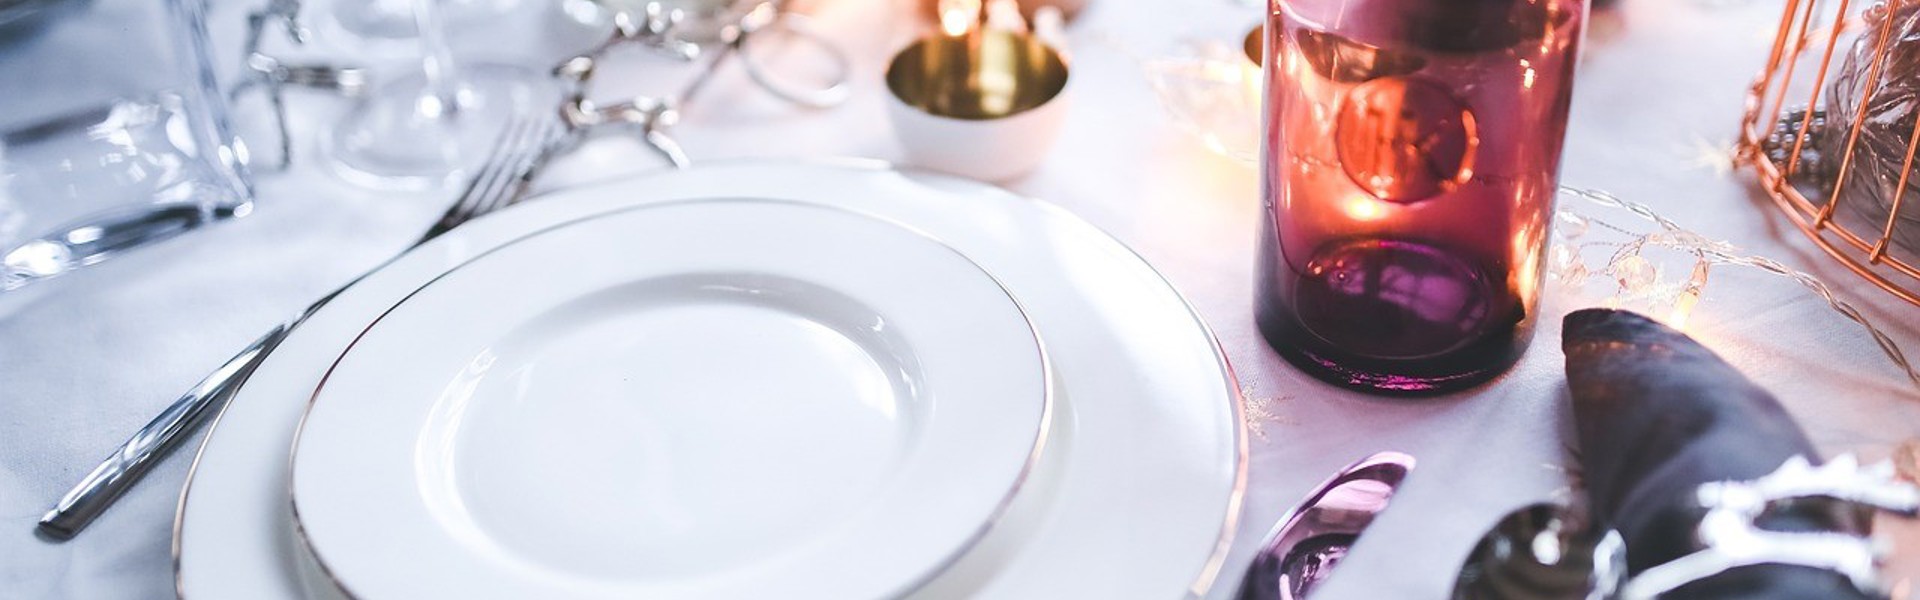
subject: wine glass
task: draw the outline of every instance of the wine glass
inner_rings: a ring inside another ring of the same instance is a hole
[[[442,11],[451,0],[412,0],[415,24],[422,53],[420,72],[376,87],[322,138],[322,149],[332,170],[345,180],[369,187],[404,190],[433,190],[451,186],[476,165],[511,113],[550,110],[558,106],[557,86],[533,70],[511,65],[483,63],[469,64],[456,61],[448,45]]]
[[[419,33],[416,24],[416,0],[328,0],[326,9],[319,20],[322,27],[344,33],[346,37],[390,49],[397,44],[411,45]],[[473,22],[499,18],[519,8],[527,0],[442,0],[437,9],[443,22],[456,28]]]

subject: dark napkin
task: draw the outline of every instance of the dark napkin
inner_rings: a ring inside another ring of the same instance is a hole
[[[1772,472],[1791,456],[1801,455],[1818,462],[1813,446],[1776,399],[1710,351],[1683,334],[1640,315],[1618,310],[1590,309],[1572,313],[1564,319],[1563,342],[1584,481],[1596,527],[1618,529],[1625,541],[1631,575],[1696,551],[1693,535],[1702,511],[1693,498],[1698,485],[1710,481],[1751,480]],[[1870,598],[1837,573],[1797,566],[1766,565],[1736,569],[1680,588],[1662,598],[1835,599]],[[1810,502],[1769,513],[1760,523],[1763,528],[1781,531],[1821,530],[1860,533],[1869,525],[1855,513],[1841,511],[1827,502]]]

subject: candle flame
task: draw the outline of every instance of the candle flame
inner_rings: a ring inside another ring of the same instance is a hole
[[[944,33],[950,36],[958,37],[966,35],[977,28],[979,23],[982,9],[982,0],[939,0],[938,9],[941,26]]]
[[[1366,222],[1375,221],[1385,218],[1389,212],[1381,201],[1364,195],[1355,195],[1348,198],[1343,205],[1344,212],[1353,219]]]
[[[1007,31],[1025,33],[1029,32],[1029,26],[1022,14],[1018,5],[1014,0],[987,0],[985,6],[985,31]]]

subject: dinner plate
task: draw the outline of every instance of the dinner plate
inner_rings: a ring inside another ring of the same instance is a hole
[[[344,292],[291,334],[240,390],[200,449],[177,514],[174,545],[177,589],[189,599],[289,599],[305,597],[301,549],[289,524],[287,453],[299,417],[326,368],[370,321],[437,275],[487,250],[542,229],[640,205],[693,198],[760,197],[839,206],[911,225],[961,251],[997,278],[1019,300],[1046,344],[1057,391],[1046,449],[1030,480],[996,528],[913,598],[1180,598],[1207,595],[1219,573],[1244,493],[1245,441],[1239,396],[1224,358],[1203,323],[1164,279],[1125,246],[1064,210],[983,184],[940,175],[896,171],[873,161],[805,162],[745,161],[707,164],[691,169],[564,190],[470,223],[408,254]]]
[[[335,583],[356,598],[885,598],[910,592],[958,556],[997,519],[1038,454],[1047,419],[1048,379],[1040,342],[1017,303],[992,277],[947,245],[893,223],[831,206],[773,200],[719,199],[651,204],[572,222],[508,242],[440,276],[380,316],[339,358],[315,393],[294,447],[292,496],[302,537]]]

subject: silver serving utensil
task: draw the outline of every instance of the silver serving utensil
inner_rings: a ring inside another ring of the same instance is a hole
[[[1455,600],[1602,600],[1613,598],[1627,576],[1623,541],[1615,531],[1600,535],[1591,532],[1579,512],[1558,503],[1535,503],[1509,512],[1484,535],[1461,567],[1451,598]]]
[[[82,530],[200,425],[221,409],[264,358],[289,332],[351,284],[326,295],[291,320],[275,327],[214,371],[127,440],[42,517],[37,528],[42,535],[56,540],[67,540]],[[565,129],[554,115],[544,114],[518,115],[509,121],[484,164],[455,203],[413,245],[418,246],[463,223],[520,201],[531,179]]]
[[[1581,511],[1548,502],[1526,506],[1507,514],[1482,539],[1460,569],[1452,600],[1653,600],[1689,584],[1725,576],[1742,567],[1764,566],[1827,571],[1844,578],[1859,594],[1845,597],[1886,597],[1881,581],[1881,563],[1886,547],[1859,532],[1771,530],[1758,521],[1783,509],[1816,507],[1867,522],[1878,512],[1910,518],[1920,513],[1920,488],[1897,480],[1891,463],[1862,467],[1852,455],[1842,455],[1818,467],[1802,456],[1791,457],[1772,473],[1753,480],[1710,482],[1698,485],[1694,500],[1703,511],[1693,535],[1698,551],[1644,569],[1629,578],[1625,540],[1618,531],[1595,532]],[[1788,590],[1747,587],[1741,597],[1810,597],[1806,588]],[[1745,583],[1758,586],[1760,579],[1749,579]],[[1818,597],[1834,597],[1830,590]]]
[[[649,47],[686,60],[691,60],[710,50],[716,52],[693,82],[680,92],[676,105],[684,105],[709,76],[735,55],[752,81],[774,96],[803,107],[821,109],[841,105],[849,97],[854,65],[845,50],[822,33],[809,26],[805,16],[787,9],[788,0],[668,0],[647,2],[639,12],[639,18],[648,23]],[[788,83],[774,76],[761,57],[750,49],[755,35],[767,32],[780,32],[809,45],[824,58],[828,76],[818,85]]]
[[[1333,570],[1379,512],[1387,508],[1398,486],[1417,463],[1412,456],[1396,452],[1380,452],[1351,465],[1320,486],[1299,505],[1294,508],[1268,536],[1244,578],[1237,598],[1241,600],[1302,600],[1331,575]]]

